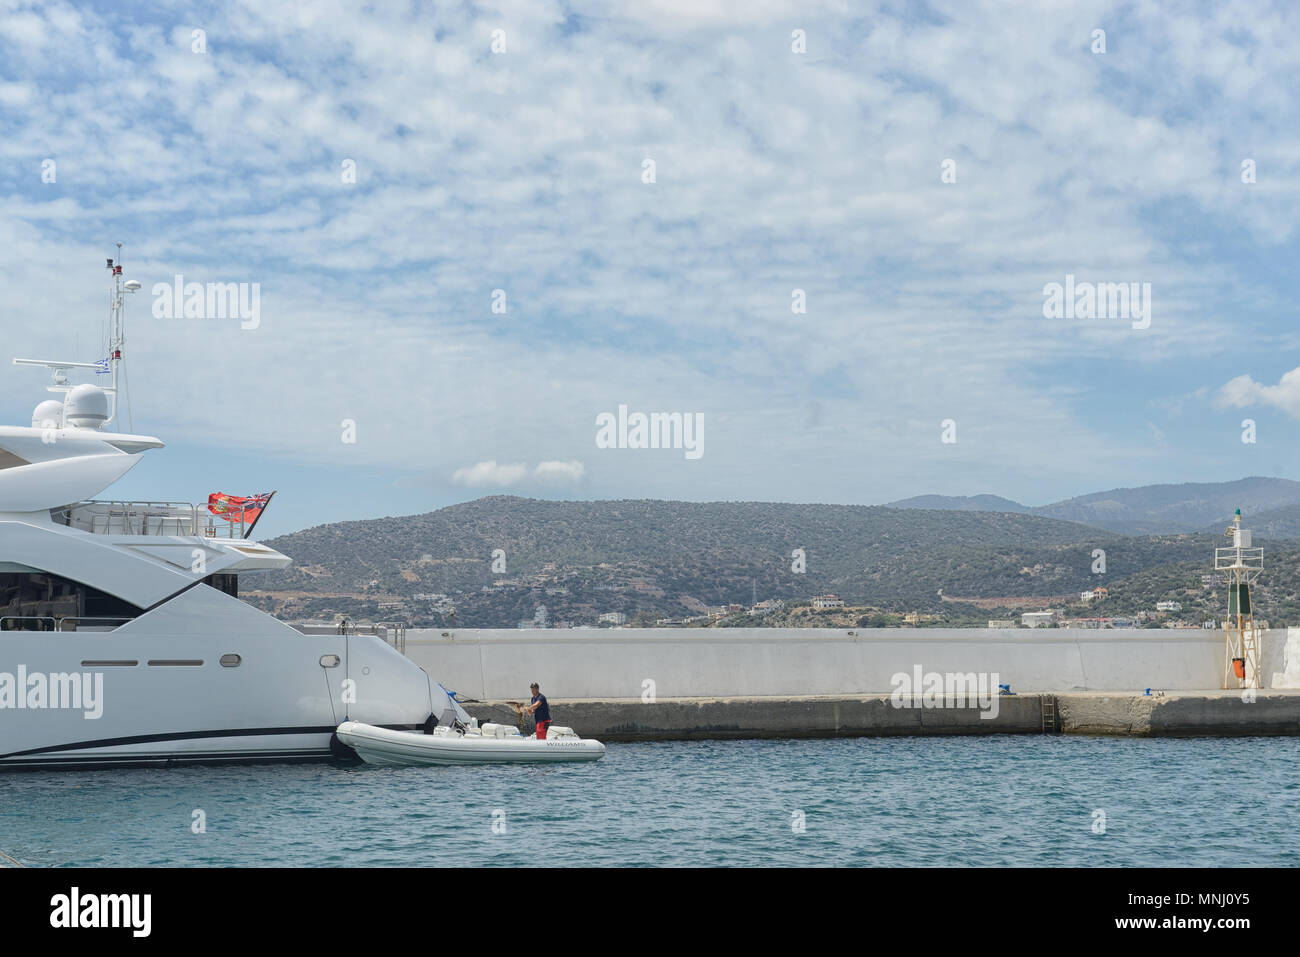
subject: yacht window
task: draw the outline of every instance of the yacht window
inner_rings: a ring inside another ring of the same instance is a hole
[[[0,562],[0,630],[39,630],[43,631],[87,629],[110,630],[139,616],[143,610],[119,598],[87,585],[38,569],[14,563]]]
[[[217,573],[206,577],[202,582],[234,598],[238,598],[238,576],[233,573]]]

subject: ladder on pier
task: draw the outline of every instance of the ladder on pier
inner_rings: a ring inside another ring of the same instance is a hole
[[[1055,734],[1059,733],[1057,714],[1057,703],[1054,695],[1041,695],[1042,721],[1042,734]]]
[[[1252,617],[1249,621],[1245,622],[1241,632],[1241,643],[1242,655],[1247,663],[1247,679],[1254,679],[1253,684],[1246,685],[1258,687],[1259,655],[1259,629]]]

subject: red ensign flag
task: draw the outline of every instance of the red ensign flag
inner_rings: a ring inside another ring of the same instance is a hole
[[[224,493],[211,493],[208,506],[211,513],[230,522],[240,522],[251,523],[255,521],[270,500],[271,493],[264,493],[247,497],[235,496]]]

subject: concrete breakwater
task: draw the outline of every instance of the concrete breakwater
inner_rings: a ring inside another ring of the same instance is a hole
[[[551,699],[552,715],[557,725],[573,727],[580,735],[608,742],[663,740],[842,737],[913,735],[1030,734],[1080,734],[1133,736],[1300,735],[1300,691],[1259,691],[1252,701],[1237,690],[1152,696],[1093,692],[1059,694],[1035,693],[1000,696],[994,708],[962,707],[950,696],[939,695],[926,707],[917,699],[904,699],[902,708],[888,695],[853,697],[838,696],[694,698],[643,700]],[[502,700],[467,704],[467,710],[482,721],[509,722],[509,709]]]
[[[1064,733],[1139,735],[1300,734],[1300,696],[1285,689],[1300,689],[1300,629],[1276,629],[1263,633],[1259,692],[1252,702],[1237,691],[1223,691],[1225,656],[1223,632],[1205,630],[909,629],[809,629],[409,630],[405,653],[448,689],[498,707],[469,706],[470,713],[485,720],[510,721],[502,702],[527,699],[529,682],[537,680],[552,702],[555,722],[608,741],[917,734]],[[923,698],[932,677],[941,679],[929,703]],[[894,707],[894,692],[917,707]],[[1016,694],[1000,697],[997,685],[1007,683]]]

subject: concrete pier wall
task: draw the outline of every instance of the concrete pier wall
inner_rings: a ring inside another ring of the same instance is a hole
[[[1189,736],[1300,735],[1300,691],[1262,691],[1252,699],[1232,691],[1144,696],[1100,693],[1027,694],[999,697],[989,708],[967,707],[967,702],[941,696],[924,706],[920,700],[903,701],[899,708],[889,696],[837,697],[659,699],[652,703],[639,700],[574,700],[554,698],[551,703],[555,723],[604,742],[675,740],[1009,734],[1074,734],[1152,737]],[[481,720],[510,721],[504,702],[469,704],[466,709]]]
[[[849,696],[890,694],[895,674],[913,674],[918,665],[925,672],[992,674],[1018,691],[1141,693],[1146,687],[1167,692],[1219,689],[1223,681],[1224,635],[1218,630],[910,629],[623,629],[589,630],[522,629],[445,631],[414,629],[407,632],[406,654],[443,685],[469,698],[520,700],[534,679],[555,699],[611,700]],[[1300,628],[1264,632],[1261,674],[1264,688],[1300,688]]]

